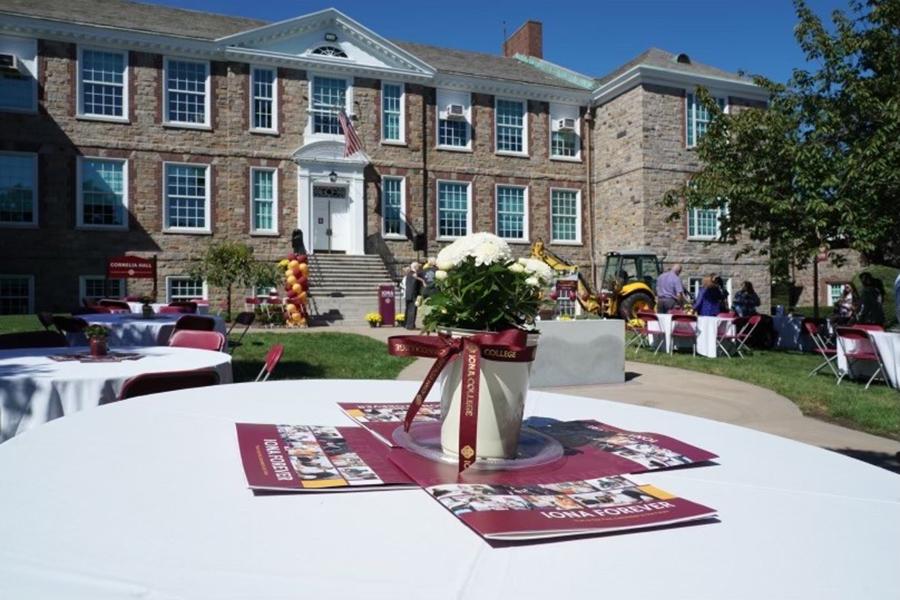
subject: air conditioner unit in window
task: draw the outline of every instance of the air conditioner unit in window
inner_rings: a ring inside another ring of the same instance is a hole
[[[21,66],[20,61],[15,54],[0,53],[0,72],[7,73],[12,73],[19,74],[21,71]]]
[[[447,119],[465,119],[465,106],[458,104],[449,104],[446,109]]]
[[[576,119],[572,118],[563,118],[557,120],[557,129],[560,131],[574,131],[576,124]]]

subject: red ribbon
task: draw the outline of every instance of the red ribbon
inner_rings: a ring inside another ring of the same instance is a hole
[[[455,338],[445,334],[434,336],[415,335],[407,336],[393,336],[388,339],[388,353],[398,356],[432,357],[436,359],[410,405],[404,420],[404,429],[408,431],[417,413],[441,372],[455,355],[463,354],[459,442],[459,472],[463,471],[474,463],[476,458],[477,423],[480,381],[481,359],[505,362],[530,362],[534,359],[535,347],[527,347],[527,333],[517,329],[509,329],[500,332],[482,333],[460,338]]]

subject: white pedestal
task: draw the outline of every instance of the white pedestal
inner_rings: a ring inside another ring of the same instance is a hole
[[[530,382],[530,388],[624,382],[624,320],[600,320],[540,321],[537,326],[541,334],[536,360],[533,365]]]

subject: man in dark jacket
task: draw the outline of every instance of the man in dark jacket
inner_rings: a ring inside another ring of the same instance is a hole
[[[419,274],[420,265],[416,262],[412,262],[404,279],[405,295],[404,293],[405,311],[405,327],[410,330],[416,329],[417,306],[416,302],[422,290],[422,280]]]

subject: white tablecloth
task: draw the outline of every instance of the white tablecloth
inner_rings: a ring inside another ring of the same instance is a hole
[[[723,324],[727,324],[728,330],[727,334],[734,335],[733,318],[726,318],[711,316],[698,316],[697,354],[709,358],[716,358],[718,355],[718,345],[717,343],[719,327]],[[729,344],[725,347],[730,349]]]
[[[531,391],[525,412],[564,419],[595,418],[630,430],[662,432],[719,453],[718,465],[645,474],[642,480],[719,510],[720,523],[537,544],[491,547],[421,490],[254,496],[246,487],[233,424],[237,422],[351,425],[335,404],[338,400],[409,401],[418,382],[307,380],[221,386],[214,396],[201,389],[133,399],[61,419],[0,446],[0,597],[88,599],[165,598],[250,600],[276,598],[431,600],[586,598],[598,596],[694,599],[800,599],[895,598],[900,585],[896,553],[900,530],[900,476],[823,449],[743,428],[644,407]]]
[[[900,333],[890,332],[881,332],[871,331],[868,335],[881,359],[885,371],[884,375],[891,387],[900,389]],[[839,340],[837,347],[837,364],[840,372],[847,372],[848,364],[844,351],[845,339],[843,344]],[[871,363],[857,363],[854,369],[859,376],[867,378],[872,375],[877,367]]]
[[[24,349],[0,351],[0,443],[26,430],[51,420],[116,399],[125,380],[141,373],[208,368],[216,368],[224,384],[232,382],[231,357],[226,353],[184,348],[151,347],[117,348],[122,352],[138,352],[145,358],[115,362],[89,363],[54,361],[47,356],[86,352],[86,347]]]
[[[102,325],[111,331],[107,343],[112,347],[166,345],[176,322],[183,314],[158,314],[150,319],[145,319],[139,315],[124,313],[114,314],[96,314],[78,315],[92,325]],[[87,343],[83,334],[67,334],[68,342],[73,345],[82,345]],[[215,330],[226,334],[226,324],[220,316],[203,315],[216,321]]]
[[[128,304],[132,313],[140,314],[142,313],[143,303],[130,301],[126,303]],[[209,304],[197,304],[197,314],[201,314],[205,315],[209,313]],[[154,312],[158,313],[161,307],[170,306],[166,303],[151,303],[151,307],[153,308]]]

